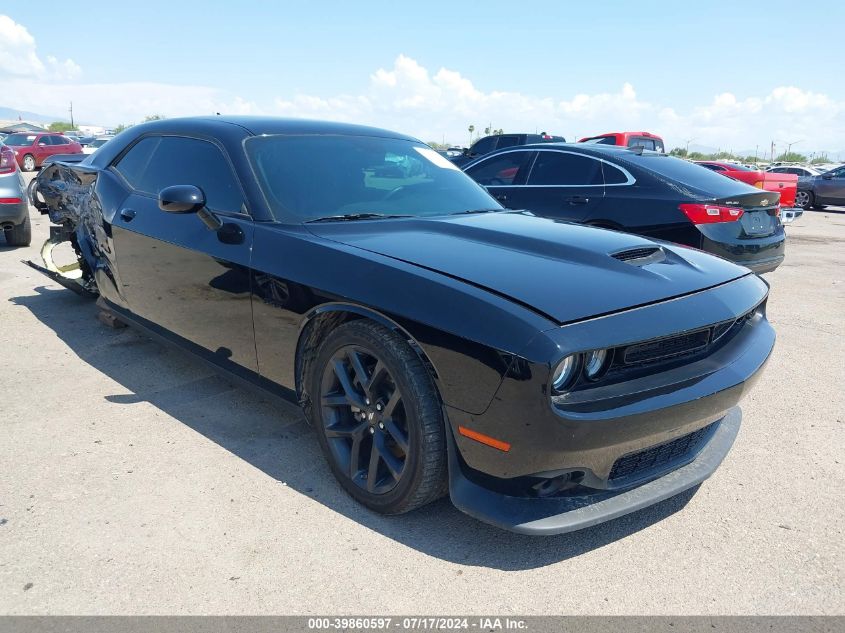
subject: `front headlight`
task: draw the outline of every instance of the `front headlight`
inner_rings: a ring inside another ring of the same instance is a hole
[[[594,350],[586,355],[585,366],[585,375],[590,380],[596,380],[603,374],[608,364],[608,352],[604,349]]]
[[[562,359],[555,368],[552,375],[552,388],[554,392],[559,393],[563,392],[573,381],[577,373],[578,365],[578,355],[573,354]]]

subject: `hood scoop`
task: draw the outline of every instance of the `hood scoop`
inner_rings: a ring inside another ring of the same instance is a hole
[[[640,248],[629,249],[610,254],[612,257],[620,261],[637,266],[642,266],[661,262],[666,258],[665,253],[661,247],[642,247]]]

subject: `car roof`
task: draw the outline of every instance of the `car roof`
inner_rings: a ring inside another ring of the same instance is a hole
[[[634,148],[630,148],[625,146],[609,145],[588,145],[581,143],[572,143],[554,142],[552,143],[538,143],[519,146],[518,149],[551,149],[558,148],[562,149],[573,150],[587,154],[604,155],[610,154],[618,156],[623,156],[637,153]],[[655,153],[661,153],[648,150],[644,150],[644,152]],[[516,148],[507,148],[511,150]]]
[[[210,132],[217,126],[232,125],[240,127],[253,135],[296,134],[367,136],[402,139],[412,141],[419,141],[416,138],[380,128],[337,122],[304,119],[258,116],[199,116],[157,120],[140,124],[132,127],[152,131],[156,130],[167,131],[181,130],[186,131],[192,130]]]

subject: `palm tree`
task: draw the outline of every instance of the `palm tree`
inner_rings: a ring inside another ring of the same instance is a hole
[[[469,145],[473,144],[472,143],[472,135],[475,130],[475,126],[471,124],[470,124],[468,128],[469,134],[470,136],[469,141]]]

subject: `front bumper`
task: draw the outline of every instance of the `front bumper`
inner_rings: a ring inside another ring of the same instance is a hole
[[[674,496],[701,483],[715,471],[729,451],[738,433],[741,421],[741,410],[735,406],[718,422],[715,432],[691,462],[649,482],[624,490],[603,490],[561,497],[539,498],[514,497],[499,493],[473,482],[463,474],[458,454],[454,447],[450,447],[450,494],[453,504],[462,511],[480,520],[513,532],[534,535],[553,535],[587,528],[644,508]]]
[[[564,401],[549,404],[547,373],[534,359],[553,357],[545,348],[545,336],[524,352],[523,362],[516,362],[485,413],[470,414],[446,406],[451,431],[450,458],[451,493],[456,506],[471,515],[507,529],[532,533],[554,533],[579,529],[652,504],[698,484],[713,472],[729,449],[739,424],[738,403],[760,376],[774,346],[775,334],[765,317],[766,283],[751,273],[738,280],[695,295],[565,327],[551,333],[562,354],[583,349],[609,347],[622,341],[647,341],[666,334],[667,323],[682,332],[740,317],[742,325],[720,346],[692,359],[571,393]],[[460,426],[511,445],[507,452],[484,445],[459,433]]]

